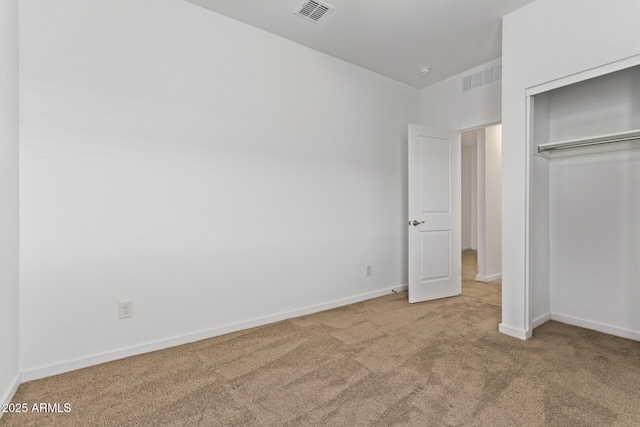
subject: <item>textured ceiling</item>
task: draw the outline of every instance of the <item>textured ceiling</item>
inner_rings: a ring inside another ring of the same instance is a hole
[[[533,1],[525,0],[325,0],[336,9],[327,15],[320,23],[311,22],[293,14],[303,0],[186,0],[192,3],[378,73],[418,88],[424,87],[495,59],[501,57],[501,17]],[[418,68],[429,65],[433,70],[425,76],[419,75]]]

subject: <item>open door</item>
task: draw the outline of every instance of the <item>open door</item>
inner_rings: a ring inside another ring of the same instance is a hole
[[[411,124],[409,128],[408,167],[408,211],[409,215],[408,252],[409,270],[408,274],[409,302],[412,303],[459,295],[461,291],[461,186],[460,176],[461,148],[459,132]]]

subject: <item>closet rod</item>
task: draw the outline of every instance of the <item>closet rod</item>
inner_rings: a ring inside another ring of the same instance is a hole
[[[616,134],[587,139],[568,141],[563,142],[542,144],[538,145],[537,150],[538,153],[543,153],[548,151],[559,150],[605,144],[628,141],[636,140],[640,139],[640,133],[637,129],[633,131],[620,134]]]

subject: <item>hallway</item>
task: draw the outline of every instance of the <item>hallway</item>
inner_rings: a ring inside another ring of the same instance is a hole
[[[462,295],[473,298],[486,303],[498,306],[502,306],[502,284],[501,280],[492,281],[487,283],[474,281],[478,270],[477,263],[477,251],[473,250],[467,250],[462,252]]]

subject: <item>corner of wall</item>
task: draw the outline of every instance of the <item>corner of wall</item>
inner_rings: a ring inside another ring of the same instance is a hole
[[[0,86],[0,163],[0,344],[0,403],[10,401],[20,384],[19,361],[19,327],[18,238],[18,177],[19,107],[18,88],[19,84],[18,69],[19,60],[18,51],[18,0],[0,1],[0,38],[3,42],[0,46]]]
[[[6,390],[0,397],[0,404],[9,404],[12,400],[20,385],[22,381],[22,375],[17,372],[13,379],[10,381]],[[0,420],[5,412],[0,410],[0,411]]]

